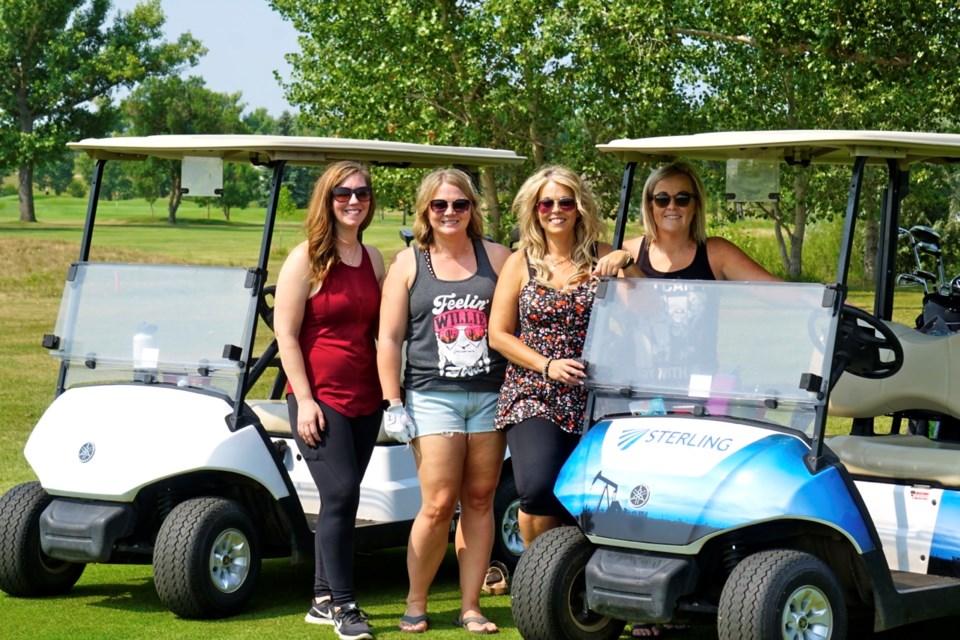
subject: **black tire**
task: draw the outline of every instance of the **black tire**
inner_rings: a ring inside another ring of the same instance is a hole
[[[161,525],[154,550],[153,565],[156,590],[162,603],[175,614],[183,618],[202,619],[230,616],[240,612],[252,595],[261,567],[261,553],[256,529],[245,509],[233,501],[221,498],[205,497],[184,501],[174,508]]]
[[[0,500],[0,589],[12,596],[23,597],[37,597],[58,595],[68,592],[80,578],[87,565],[50,558],[43,552],[40,543],[39,518],[52,499],[37,482],[29,482],[12,487]]]
[[[566,526],[550,530],[540,535],[520,558],[511,586],[511,602],[512,612],[518,631],[525,640],[614,640],[624,631],[625,622],[591,612],[586,607],[585,567],[595,549],[576,527]]]
[[[492,559],[502,562],[512,574],[524,550],[522,537],[520,533],[518,517],[520,502],[514,478],[511,472],[505,471],[502,475],[495,494],[494,503],[494,517],[496,530],[492,552]]]
[[[829,638],[833,640],[844,640],[847,629],[847,613],[842,589],[832,571],[815,556],[795,550],[782,549],[760,552],[749,556],[737,565],[722,589],[718,613],[718,634],[720,640],[730,640],[748,638],[759,640],[781,640],[785,638]]]

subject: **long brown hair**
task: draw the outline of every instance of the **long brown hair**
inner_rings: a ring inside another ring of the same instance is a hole
[[[587,183],[575,172],[563,166],[547,166],[528,178],[518,191],[513,203],[513,209],[517,216],[520,230],[519,249],[524,250],[538,282],[546,284],[550,270],[544,259],[547,252],[545,233],[540,223],[536,210],[541,191],[548,182],[553,182],[571,189],[577,202],[579,215],[575,229],[575,239],[571,259],[575,269],[566,282],[570,283],[588,277],[595,267],[596,254],[593,247],[602,237],[605,230],[598,213],[598,205]]]
[[[335,218],[333,207],[333,188],[339,185],[353,174],[361,174],[367,186],[372,186],[370,173],[365,165],[354,161],[340,161],[328,166],[315,183],[304,225],[308,246],[308,254],[311,264],[310,286],[315,287],[322,282],[332,267],[340,261],[337,245]],[[375,194],[371,194],[367,217],[359,226],[361,232],[369,226],[373,219],[375,210]]]
[[[418,247],[422,250],[427,250],[433,243],[433,229],[429,222],[429,206],[437,191],[444,184],[449,184],[461,190],[471,203],[470,210],[470,221],[467,228],[468,237],[475,239],[483,239],[483,219],[477,206],[479,196],[469,175],[459,169],[440,169],[432,172],[423,178],[419,187],[415,205],[415,218],[413,226],[413,231]]]

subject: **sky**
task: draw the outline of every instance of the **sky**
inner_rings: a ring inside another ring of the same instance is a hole
[[[271,9],[266,0],[160,0],[166,18],[165,29],[167,41],[174,41],[180,34],[188,31],[208,49],[208,53],[200,59],[198,65],[184,71],[183,76],[197,75],[203,77],[209,89],[223,93],[241,92],[247,112],[263,106],[276,118],[285,110],[295,111],[284,98],[282,89],[272,73],[277,70],[283,78],[289,79],[291,68],[284,58],[285,54],[298,50],[297,33],[291,24]],[[127,12],[137,4],[139,0],[113,0],[113,15],[118,11]]]

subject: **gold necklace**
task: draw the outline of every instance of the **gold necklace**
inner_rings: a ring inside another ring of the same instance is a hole
[[[559,259],[555,258],[547,252],[544,257],[546,261],[550,264],[553,270],[556,270],[562,266],[566,264],[571,262],[571,257],[563,257]]]
[[[463,257],[469,252],[472,246],[472,242],[471,242],[464,246],[463,250],[456,254],[449,254],[442,253],[436,245],[432,248],[436,255],[440,257],[447,258],[456,261],[460,260]]]
[[[344,254],[340,253],[340,260],[348,266],[355,267],[360,264],[362,256],[362,244],[357,241],[350,250],[350,255],[349,259]]]

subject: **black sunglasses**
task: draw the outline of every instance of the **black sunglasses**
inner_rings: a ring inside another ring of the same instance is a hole
[[[467,199],[458,199],[451,202],[441,199],[435,199],[430,201],[429,205],[431,210],[435,213],[440,214],[444,213],[452,206],[454,213],[461,214],[467,212],[470,208],[472,204],[471,200]]]
[[[692,200],[696,198],[695,194],[693,194],[686,192],[680,192],[673,196],[665,193],[658,193],[650,198],[658,207],[665,208],[670,205],[671,200],[673,200],[677,207],[685,207],[689,205]]]
[[[538,201],[537,204],[538,211],[543,214],[552,212],[556,201],[556,203],[562,211],[567,212],[574,211],[577,207],[577,200],[573,197],[563,197],[556,200],[549,198],[545,198]]]
[[[357,200],[361,202],[369,202],[372,196],[372,188],[368,186],[365,186],[354,189],[343,187],[334,187],[332,191],[333,197],[336,202],[343,203],[349,202],[352,196],[356,196]]]

